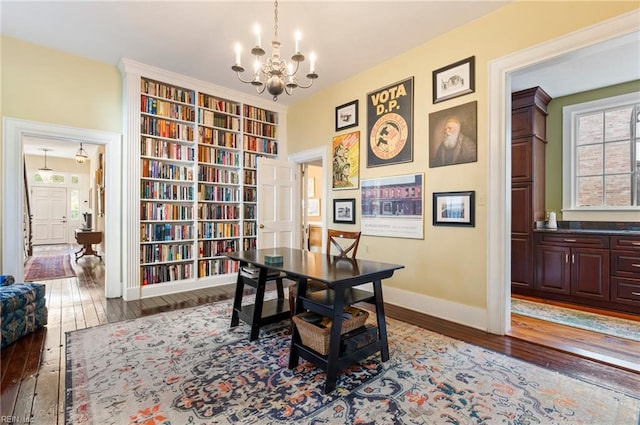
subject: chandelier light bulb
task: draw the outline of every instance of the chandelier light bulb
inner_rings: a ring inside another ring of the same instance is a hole
[[[235,44],[235,53],[236,57],[235,62],[236,65],[241,66],[241,54],[242,48],[239,42]]]
[[[315,68],[316,56],[314,52],[313,51],[310,55],[310,74],[315,74]]]
[[[295,53],[299,53],[300,52],[299,43],[301,39],[301,34],[300,30],[297,30],[295,34]]]
[[[259,25],[260,24],[255,23],[253,28],[255,37],[255,42],[257,47],[261,47],[261,29]]]

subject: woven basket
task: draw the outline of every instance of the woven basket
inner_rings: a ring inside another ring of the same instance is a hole
[[[304,312],[292,318],[301,337],[302,343],[306,346],[323,355],[327,355],[329,347],[329,335],[331,331],[331,323],[325,327],[321,327],[303,320],[302,317],[313,314],[309,312]],[[364,325],[369,315],[367,311],[352,307],[345,307],[344,311],[352,313],[352,318],[343,321],[341,331],[341,335],[350,331],[358,328]]]

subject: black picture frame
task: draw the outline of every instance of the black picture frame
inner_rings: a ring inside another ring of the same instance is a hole
[[[335,108],[335,130],[336,132],[358,126],[358,99],[350,102],[346,103]]]
[[[333,199],[333,222],[339,224],[339,223],[346,224],[355,224],[355,198],[350,198],[346,199]]]
[[[433,71],[432,76],[433,100],[433,104],[441,102],[475,92],[475,56],[472,56]]]
[[[457,192],[433,192],[433,226],[452,226],[475,227],[475,191],[461,191]]]

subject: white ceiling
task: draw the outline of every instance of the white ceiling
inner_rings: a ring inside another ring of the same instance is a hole
[[[273,3],[269,1],[65,1],[13,1],[1,0],[0,4],[1,30],[4,35],[115,65],[124,57],[164,69],[193,77],[252,95],[256,94],[251,86],[240,83],[230,68],[234,60],[233,46],[239,41],[244,47],[243,64],[250,69],[250,61],[246,52],[253,43],[253,25],[258,22],[262,28],[263,46],[273,38]],[[301,50],[308,56],[312,50],[316,53],[319,78],[310,89],[296,91],[292,97],[281,96],[279,103],[288,105],[407,51],[429,40],[508,4],[512,0],[498,1],[479,0],[419,1],[304,1],[280,0],[279,5],[279,39],[283,44],[283,57],[292,55],[293,35],[297,28],[303,32]],[[612,41],[560,56],[515,72],[512,79],[512,91],[539,85],[554,97],[640,78],[640,31]],[[50,143],[53,149],[51,156],[73,156],[78,147],[74,142],[33,140],[33,151],[40,155],[42,143]]]

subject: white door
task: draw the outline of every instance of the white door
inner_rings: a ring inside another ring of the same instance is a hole
[[[33,222],[33,236],[32,240],[34,245],[59,244],[68,243],[67,234],[67,189],[63,187],[41,187],[37,186],[32,188]]]
[[[300,205],[300,191],[298,165],[285,161],[259,157],[257,164],[258,189],[257,198],[258,211],[257,215],[258,229],[258,248],[288,247],[299,248],[300,242],[300,235],[299,228],[295,223],[299,223]]]

